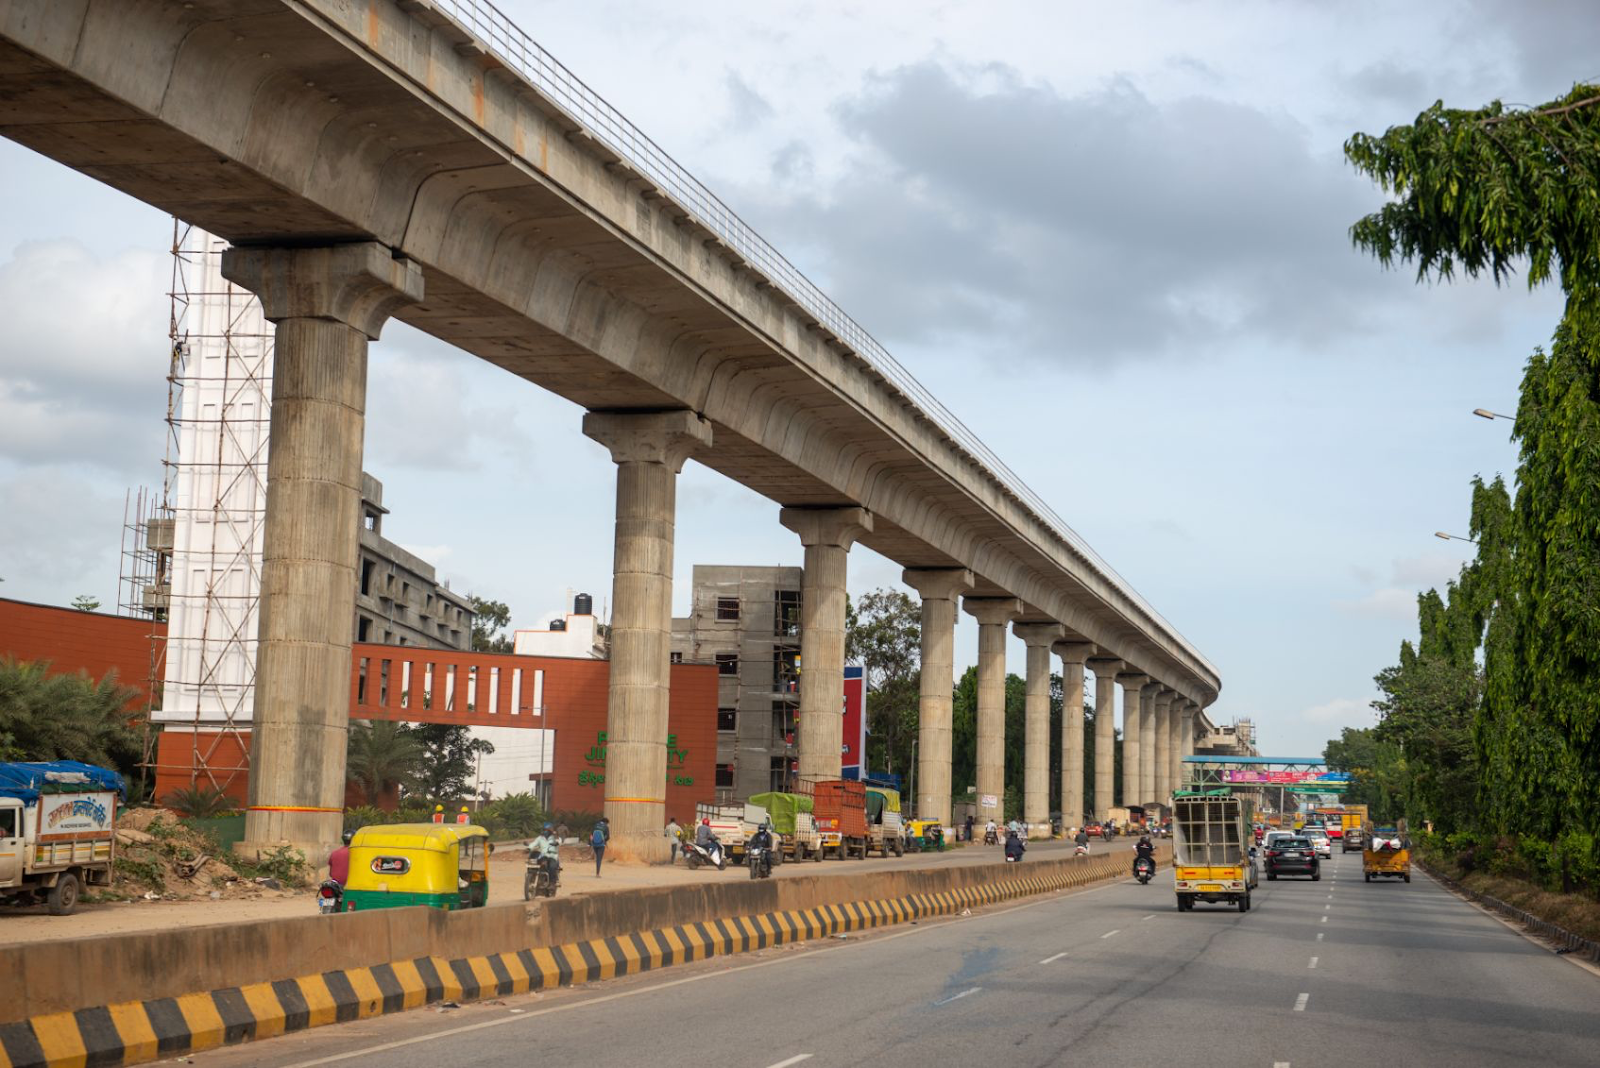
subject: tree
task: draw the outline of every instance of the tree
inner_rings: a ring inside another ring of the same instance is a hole
[[[140,701],[141,692],[121,685],[114,670],[95,682],[84,672],[51,674],[48,661],[19,661],[7,655],[0,658],[0,759],[26,761],[75,760],[116,769],[127,775],[136,775],[141,752],[140,741],[142,713],[132,711]]]
[[[432,801],[454,801],[474,796],[475,775],[479,757],[495,752],[495,746],[486,740],[472,738],[467,728],[448,724],[421,723],[410,727],[410,734],[422,751],[413,787],[416,791]]]
[[[1456,622],[1459,632],[1482,641],[1485,695],[1474,715],[1471,738],[1480,781],[1479,816],[1496,830],[1552,836],[1574,818],[1593,835],[1600,829],[1600,632],[1593,606],[1600,602],[1600,329],[1600,89],[1580,83],[1564,97],[1527,110],[1508,110],[1498,102],[1467,112],[1435,104],[1407,127],[1394,127],[1379,137],[1357,134],[1345,144],[1348,159],[1394,196],[1392,202],[1352,226],[1352,240],[1387,264],[1414,260],[1420,278],[1487,273],[1502,282],[1520,257],[1527,260],[1529,286],[1556,278],[1568,297],[1549,354],[1537,350],[1527,363],[1512,437],[1521,443],[1515,502],[1508,509],[1503,485],[1474,483],[1473,520],[1480,545],[1477,559],[1464,570],[1458,593],[1470,619]]]
[[[86,612],[92,612],[97,610],[102,605],[99,600],[88,594],[79,594],[72,602],[72,608]]]
[[[510,623],[510,608],[504,603],[468,594],[474,614],[471,636],[471,649],[478,652],[509,653],[513,651],[514,640],[504,632]]]
[[[1405,771],[1403,758],[1397,745],[1378,739],[1371,728],[1344,728],[1340,738],[1329,741],[1324,750],[1324,758],[1329,770],[1351,774],[1351,787],[1342,797],[1345,802],[1367,805],[1370,819],[1379,824],[1387,824],[1404,815]]]
[[[361,787],[369,805],[377,805],[382,798],[395,788],[410,789],[415,786],[425,749],[407,725],[387,720],[351,721],[349,732],[347,754],[347,780]]]
[[[917,602],[904,592],[880,589],[864,594],[858,606],[847,600],[846,619],[846,660],[861,664],[867,684],[868,758],[871,767],[892,773],[905,772],[911,767],[911,741],[916,738],[920,722],[920,644],[921,610]]]
[[[1600,284],[1600,87],[1578,84],[1564,97],[1527,110],[1508,110],[1499,100],[1474,110],[1446,109],[1441,101],[1419,114],[1411,125],[1392,127],[1379,137],[1357,132],[1344,145],[1347,159],[1395,198],[1351,227],[1353,244],[1373,253],[1386,266],[1415,261],[1420,279],[1432,275],[1449,280],[1458,268],[1473,278],[1486,271],[1499,283],[1511,274],[1516,259],[1527,258],[1530,287],[1556,277],[1569,293]]]

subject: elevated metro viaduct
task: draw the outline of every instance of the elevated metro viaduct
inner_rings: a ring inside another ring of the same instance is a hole
[[[979,798],[994,812],[1002,795],[1004,628],[1012,624],[1028,645],[1026,819],[1047,819],[1048,665],[1062,656],[1068,695],[1061,770],[1067,821],[1081,815],[1083,670],[1097,674],[1096,797],[1112,796],[1112,678],[1125,690],[1125,803],[1165,798],[1198,712],[1218,697],[1219,672],[877,343],[708,190],[491,6],[467,0],[0,0],[0,134],[231,241],[224,273],[259,296],[277,332],[248,848],[289,841],[316,853],[337,836],[347,721],[346,695],[368,344],[392,315],[581,405],[584,429],[618,464],[607,804],[618,845],[649,859],[660,851],[676,473],[690,456],[776,502],[805,547],[802,660],[826,669],[841,661],[847,550],[858,541],[899,562],[923,599],[923,686],[917,802],[922,813],[949,817],[953,622],[960,602],[980,627]],[[839,673],[817,669],[801,687],[800,775],[825,779],[839,770]]]

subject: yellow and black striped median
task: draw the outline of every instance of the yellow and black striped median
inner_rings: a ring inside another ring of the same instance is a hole
[[[1120,857],[1116,864],[1089,863],[1043,877],[1009,878],[970,888],[713,920],[560,945],[454,959],[425,957],[196,993],[56,1013],[0,1025],[0,1068],[115,1067],[420,1007],[430,1003],[517,994],[629,975],[697,960],[952,913],[967,908],[1081,885],[1123,873]]]

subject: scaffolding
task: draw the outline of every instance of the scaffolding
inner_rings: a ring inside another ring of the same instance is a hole
[[[168,733],[192,733],[194,744],[182,747],[185,765],[156,768],[170,785],[175,778],[192,787],[224,790],[249,769],[247,735],[252,720],[269,434],[273,333],[253,295],[221,277],[221,255],[227,243],[200,229],[174,219],[170,300],[167,437],[160,502],[140,491],[124,541],[123,611],[167,621],[165,638],[153,636],[151,664],[165,663],[159,697],[153,697],[150,720]]]

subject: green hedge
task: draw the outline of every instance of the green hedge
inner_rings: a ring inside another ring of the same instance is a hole
[[[1423,834],[1413,838],[1425,860],[1457,874],[1479,872],[1525,879],[1553,892],[1576,892],[1600,899],[1600,849],[1594,836],[1578,830],[1569,830],[1552,841],[1529,836],[1509,836],[1480,832],[1461,832],[1449,835]]]

